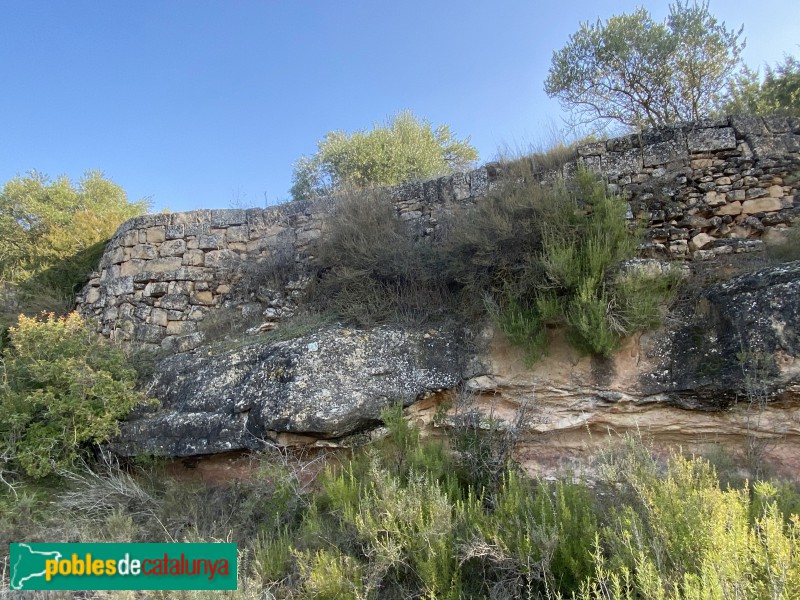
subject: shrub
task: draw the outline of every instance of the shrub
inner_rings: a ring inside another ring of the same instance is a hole
[[[550,326],[564,326],[571,343],[581,351],[606,356],[614,350],[623,336],[654,326],[660,321],[659,307],[665,302],[676,281],[674,277],[621,271],[622,262],[635,257],[642,229],[626,220],[627,205],[620,197],[609,194],[604,184],[582,169],[569,184],[560,179],[544,185],[523,170],[512,175],[516,181],[478,205],[457,223],[447,246],[449,273],[463,288],[467,297],[483,299],[499,327],[512,342],[523,347],[529,359],[534,360],[544,351],[545,329]]]
[[[384,322],[399,322],[405,324],[421,324],[442,314],[448,302],[448,291],[442,279],[442,269],[431,246],[416,240],[397,214],[389,198],[382,191],[351,191],[342,194],[325,224],[325,229],[313,251],[318,275],[310,291],[310,301],[321,310],[331,310],[345,319],[360,325],[371,325]]]
[[[126,362],[124,354],[92,331],[91,327],[75,313],[57,318],[51,314],[40,319],[20,315],[16,326],[10,328],[10,345],[2,359],[0,389],[0,428],[3,434],[0,446],[7,465],[20,468],[31,476],[40,477],[71,465],[86,447],[105,440],[117,431],[118,421],[145,397],[135,390],[135,372]]]

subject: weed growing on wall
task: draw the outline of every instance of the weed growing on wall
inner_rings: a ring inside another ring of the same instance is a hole
[[[367,326],[385,322],[418,325],[442,317],[450,303],[447,283],[440,259],[433,247],[414,238],[383,190],[349,191],[341,195],[313,252],[318,271],[309,293],[311,303],[320,309],[333,311],[349,322]]]
[[[503,189],[478,205],[455,226],[448,247],[449,271],[470,298],[483,300],[498,325],[512,343],[522,346],[530,360],[535,360],[544,350],[546,327],[563,326],[571,343],[581,351],[606,357],[617,347],[622,337],[657,325],[660,321],[660,308],[668,298],[676,282],[674,277],[619,268],[623,262],[635,257],[642,230],[626,218],[628,208],[623,199],[608,192],[604,184],[587,171],[581,171],[568,183],[562,180],[542,185],[523,171],[512,175],[515,185]]]

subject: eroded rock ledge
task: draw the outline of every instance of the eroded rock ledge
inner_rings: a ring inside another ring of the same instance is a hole
[[[553,331],[549,355],[530,369],[519,351],[488,329],[478,352],[460,341],[452,331],[413,331],[384,327],[361,331],[332,326],[287,342],[257,342],[213,355],[205,348],[160,360],[147,391],[160,399],[160,406],[141,409],[128,420],[113,447],[122,454],[148,453],[171,456],[188,456],[258,448],[268,443],[305,444],[340,438],[376,427],[383,407],[401,402],[422,425],[431,425],[438,404],[451,399],[456,388],[471,395],[476,406],[508,420],[522,402],[530,403],[536,413],[522,440],[519,457],[530,466],[592,454],[608,432],[638,432],[663,443],[689,448],[716,441],[737,444],[759,443],[790,469],[800,469],[800,271],[800,261],[745,274],[696,293],[672,308],[663,329],[632,338],[609,360],[602,361],[575,354]]]

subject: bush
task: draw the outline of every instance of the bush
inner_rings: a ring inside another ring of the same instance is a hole
[[[642,231],[626,219],[627,205],[620,197],[609,194],[604,184],[587,171],[580,171],[569,185],[561,179],[546,185],[537,183],[521,162],[522,171],[515,174],[517,181],[479,204],[456,224],[447,247],[449,273],[463,288],[467,297],[483,299],[499,327],[512,342],[523,347],[531,362],[544,352],[546,327],[564,326],[571,344],[585,352],[606,356],[614,350],[623,336],[657,325],[660,320],[660,309],[677,280],[673,277],[621,271],[622,262],[635,257]]]
[[[0,444],[0,453],[11,469],[21,468],[28,475],[40,477],[71,465],[87,447],[107,439],[117,431],[118,423],[144,396],[135,390],[135,371],[127,365],[124,354],[98,335],[75,313],[57,318],[51,314],[40,319],[20,315],[16,326],[10,328],[10,345],[0,363],[0,429],[3,435]]]
[[[440,260],[430,245],[416,240],[397,214],[393,205],[383,191],[350,191],[340,196],[313,251],[318,273],[310,291],[310,302],[320,310],[330,310],[348,321],[365,326],[388,322],[417,325],[442,316],[446,311],[449,296]]]

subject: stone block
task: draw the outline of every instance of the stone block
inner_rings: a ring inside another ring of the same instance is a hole
[[[217,250],[224,247],[224,235],[220,234],[202,234],[198,236],[198,247],[202,250]]]
[[[461,173],[457,173],[452,176],[453,194],[456,201],[464,200],[470,197],[470,184],[466,174]]]
[[[197,324],[193,321],[168,321],[166,328],[166,334],[169,335],[179,336],[186,335],[193,333],[197,330]]]
[[[609,176],[617,176],[637,174],[643,169],[643,160],[641,150],[637,149],[631,149],[620,152],[610,152],[603,157],[602,166],[604,173]]]
[[[194,284],[192,281],[184,280],[179,280],[175,281],[170,281],[168,284],[168,294],[176,294],[187,295],[194,290]]]
[[[132,276],[122,276],[110,280],[106,282],[106,293],[112,296],[119,296],[127,294],[132,294],[134,291],[134,284]]]
[[[143,267],[148,271],[154,273],[163,273],[176,270],[181,266],[182,262],[181,257],[166,257],[147,261],[146,265]]]
[[[650,167],[667,164],[679,158],[685,157],[685,150],[679,147],[675,140],[661,142],[652,144],[644,147],[642,151],[643,155],[643,167]]]
[[[124,248],[120,246],[118,246],[105,253],[103,263],[104,265],[121,264],[126,260]]]
[[[163,309],[159,308],[153,308],[150,315],[149,319],[151,324],[166,327],[168,322],[167,311]]]
[[[725,194],[714,191],[708,191],[705,196],[705,201],[709,206],[713,207],[722,205],[727,202]]]
[[[174,224],[170,225],[165,225],[165,236],[167,240],[178,239],[184,238],[185,234],[185,224]]]
[[[607,150],[606,146],[606,142],[602,141],[603,142],[597,142],[581,145],[577,147],[577,152],[579,156],[583,157],[594,156],[598,156],[606,154]]]
[[[139,323],[134,326],[133,337],[135,340],[148,343],[160,343],[166,334],[166,328],[158,325],[143,323]]]
[[[784,195],[783,185],[772,185],[767,190],[770,197],[775,198],[782,198]]]
[[[471,195],[474,197],[482,197],[488,193],[488,174],[486,168],[480,168],[470,172],[470,185]]]
[[[188,250],[183,254],[182,261],[182,265],[187,266],[193,266],[198,267],[204,265],[204,259],[205,253],[201,250]]]
[[[734,216],[742,213],[742,205],[740,201],[735,201],[720,207],[715,212],[716,215],[723,216],[730,215]]]
[[[225,233],[225,238],[230,244],[231,242],[238,243],[236,242],[246,243],[249,239],[249,228],[245,225],[243,226],[233,226],[228,228]]]
[[[726,194],[726,198],[730,201],[744,201],[746,198],[746,191],[743,189],[736,189],[731,191]]]
[[[198,305],[209,306],[213,304],[214,298],[212,292],[208,291],[198,291],[191,295],[191,303],[194,305]]]
[[[181,294],[167,294],[158,300],[158,307],[169,310],[182,311],[189,307],[189,297]]]
[[[182,256],[186,250],[186,242],[182,239],[172,239],[174,240],[169,240],[162,243],[159,249],[159,253],[161,257]]]
[[[140,260],[132,260],[122,263],[119,267],[119,276],[135,276],[142,271],[144,261]]]
[[[222,250],[213,250],[206,253],[204,258],[206,267],[216,269],[228,269],[233,268],[239,263],[240,259],[239,255],[231,250],[227,249]]]
[[[765,197],[761,198],[755,199],[745,201],[742,205],[742,213],[746,215],[764,212],[772,212],[780,210],[782,207],[781,201],[776,198]]]
[[[150,282],[145,285],[144,291],[145,296],[157,298],[166,295],[168,292],[168,288],[169,284],[166,282]]]
[[[246,210],[240,209],[224,209],[211,211],[211,225],[214,227],[227,227],[233,225],[241,225],[247,223],[247,215]]]
[[[715,238],[705,233],[700,233],[692,238],[689,244],[689,248],[694,251],[701,250],[705,248],[714,242]]]
[[[144,244],[138,244],[131,249],[131,259],[150,260],[158,258],[158,251],[155,245],[146,243]]]
[[[720,128],[703,128],[690,130],[687,135],[687,141],[689,152],[693,153],[706,152],[711,152],[719,150],[731,150],[736,148],[736,136],[732,127],[722,127]]]
[[[745,194],[747,199],[753,199],[768,196],[768,191],[762,188],[757,187],[747,189]]]
[[[147,243],[159,243],[164,242],[166,238],[165,227],[163,226],[155,226],[157,227],[152,227],[145,230],[145,239]]]
[[[126,232],[121,236],[120,240],[120,244],[125,247],[131,247],[137,244],[139,239],[139,234],[138,230],[133,229]]]

